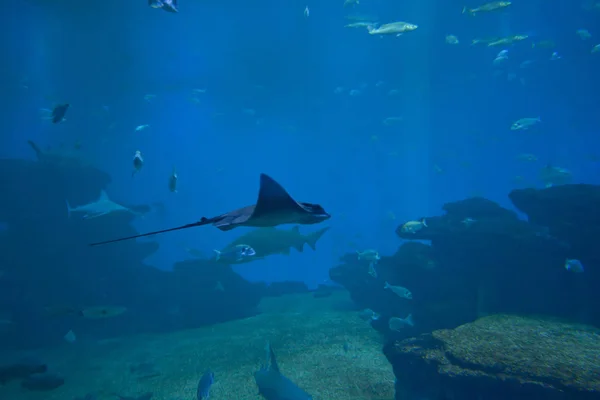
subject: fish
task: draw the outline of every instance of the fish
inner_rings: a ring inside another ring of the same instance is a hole
[[[499,40],[493,41],[488,43],[487,46],[490,47],[513,44],[513,43],[525,40],[528,38],[528,35],[515,35],[507,37],[498,39]]]
[[[135,131],[138,132],[139,132],[146,129],[150,127],[150,125],[148,124],[142,124],[144,125],[140,125],[135,128]]]
[[[257,201],[255,205],[248,206],[210,218],[202,217],[199,221],[176,227],[115,239],[89,244],[95,246],[159,234],[179,230],[187,229],[211,224],[223,232],[242,226],[253,227],[273,227],[283,224],[314,224],[322,222],[332,217],[318,204],[298,202],[291,197],[283,187],[272,178],[263,173],[260,177],[260,186]]]
[[[494,2],[487,3],[478,7],[471,9],[464,7],[462,12],[463,14],[467,13],[473,16],[480,12],[488,12],[504,8],[510,6],[512,3],[509,1],[496,1]]]
[[[213,250],[216,254],[215,261],[221,261],[226,263],[233,262],[239,262],[246,258],[252,257],[256,255],[256,251],[251,247],[245,244],[239,244],[234,247],[227,250],[220,251],[218,250]]]
[[[304,15],[305,17],[309,17],[310,13],[310,11],[307,5],[304,10]]]
[[[157,9],[161,9],[168,12],[177,13],[179,12],[178,7],[178,0],[148,0],[148,5],[153,8]]]
[[[99,197],[96,201],[76,207],[72,207],[66,199],[67,212],[69,219],[72,213],[84,213],[83,219],[90,219],[95,218],[117,212],[130,212],[136,214],[133,210],[112,201],[104,190],[102,190]]]
[[[210,389],[214,381],[214,374],[211,370],[207,370],[200,379],[198,384],[197,391],[197,400],[205,400],[209,398],[210,393]]]
[[[410,314],[405,318],[393,317],[389,319],[388,324],[390,330],[394,331],[398,331],[398,332],[402,330],[402,328],[408,327],[412,327],[414,326],[414,322],[412,316],[412,314]]]
[[[50,372],[39,373],[33,374],[27,377],[21,382],[21,386],[26,389],[33,391],[49,391],[57,388],[63,385],[65,381],[64,377],[56,373]]]
[[[39,373],[43,373],[47,371],[47,365],[33,358],[25,358],[7,365],[0,365],[0,384],[4,384],[10,381],[23,379],[33,374]]]
[[[357,250],[356,252],[359,260],[362,260],[371,261],[371,262],[380,260],[381,258],[378,252],[379,251],[369,249],[362,252],[361,252]]]
[[[584,268],[582,263],[577,259],[566,259],[565,264],[565,269],[570,272],[577,273],[582,273],[584,272]]]
[[[446,35],[445,40],[447,44],[456,45],[460,43],[459,38],[458,40],[457,36],[451,34],[447,34],[449,35]]]
[[[400,36],[405,32],[415,31],[418,27],[418,25],[413,24],[405,22],[400,21],[398,22],[389,23],[381,25],[377,28],[371,26],[367,27],[369,34],[374,35],[378,34],[382,35],[387,34],[396,34],[396,36]]]
[[[468,228],[473,225],[473,224],[477,222],[475,219],[468,217],[461,221],[461,225],[462,224],[467,228]]]
[[[359,317],[364,320],[369,322],[379,320],[381,315],[377,313],[371,309],[367,308],[368,309],[365,309],[359,313]]]
[[[425,219],[423,217],[421,220],[415,221],[409,221],[402,225],[401,230],[402,233],[412,233],[414,234],[419,231],[423,229],[428,227]]]
[[[175,167],[173,167],[172,173],[170,177],[169,178],[168,186],[170,191],[173,193],[177,193],[177,187],[178,175],[176,171]]]
[[[252,247],[256,252],[256,257],[250,258],[244,258],[241,262],[249,262],[269,256],[278,254],[285,255],[289,255],[291,248],[295,248],[299,252],[303,252],[304,245],[307,244],[312,250],[316,250],[316,243],[330,228],[326,227],[306,235],[301,234],[299,226],[295,226],[288,230],[278,229],[274,227],[259,228],[249,232],[239,237],[225,247],[222,251],[230,249],[240,244],[246,244]]]
[[[388,289],[392,291],[395,294],[400,297],[408,300],[412,300],[413,298],[412,293],[406,288],[399,286],[395,286],[391,285],[387,282],[385,282],[384,289]]]
[[[543,182],[546,188],[558,185],[569,184],[572,180],[572,174],[568,169],[564,168],[558,167],[548,164],[544,168],[540,169],[539,176],[540,181]]]
[[[141,154],[141,151],[137,150],[134,155],[133,161],[133,165],[134,169],[132,173],[132,177],[143,168],[144,162],[143,158]]]
[[[527,130],[533,126],[534,126],[539,123],[541,123],[541,119],[540,117],[537,117],[533,118],[522,118],[518,120],[511,125],[511,130]]]
[[[267,343],[266,349],[267,355],[266,364],[258,371],[254,375],[255,381],[261,396],[267,400],[312,400],[312,396],[299,387],[288,378],[281,374],[276,359],[275,355],[269,343]]]
[[[578,29],[576,32],[576,33],[582,40],[586,40],[592,37],[591,36],[591,35],[587,29]]]
[[[54,124],[64,121],[66,113],[70,106],[71,105],[67,103],[67,104],[58,105],[54,107],[51,114],[52,120]]]

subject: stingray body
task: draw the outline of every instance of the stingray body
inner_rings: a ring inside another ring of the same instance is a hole
[[[178,230],[211,224],[224,232],[240,226],[255,227],[272,227],[284,224],[317,224],[331,217],[319,204],[298,202],[292,198],[282,186],[266,174],[261,174],[258,198],[255,205],[245,207],[210,218],[202,217],[200,221],[172,228],[91,244],[91,246],[127,240]]]

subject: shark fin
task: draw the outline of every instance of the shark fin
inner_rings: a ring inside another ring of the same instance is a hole
[[[216,255],[215,256],[215,261],[219,261],[221,256],[221,252],[220,251],[215,249],[216,250],[212,250],[214,251]]]
[[[110,197],[109,199],[108,195],[105,190],[101,190],[100,197],[99,195],[98,201],[110,201]]]
[[[67,217],[69,218],[71,217],[71,213],[72,209],[68,201],[69,200],[65,200],[67,209]]]

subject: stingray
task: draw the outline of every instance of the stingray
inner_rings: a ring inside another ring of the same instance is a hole
[[[260,186],[257,201],[255,205],[248,206],[210,218],[202,217],[199,221],[185,225],[137,235],[89,244],[93,246],[127,240],[173,231],[211,224],[222,231],[228,231],[240,226],[253,227],[273,227],[283,224],[317,224],[331,217],[319,204],[298,202],[292,198],[282,186],[266,174],[260,174]]]

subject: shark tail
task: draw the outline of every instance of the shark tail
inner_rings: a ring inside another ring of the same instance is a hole
[[[215,256],[215,261],[219,261],[221,256],[221,252],[220,251],[215,249],[216,250],[212,250],[214,251],[216,255]]]
[[[316,251],[316,244],[318,240],[322,237],[322,235],[330,229],[328,226],[317,231],[313,232],[308,235],[307,235],[305,239],[307,244],[310,246],[313,251]]]
[[[414,322],[412,314],[409,314],[405,319],[406,323],[410,326],[414,326]]]

